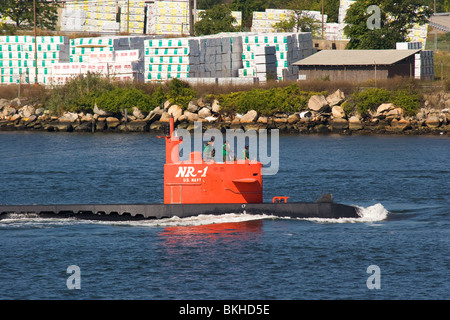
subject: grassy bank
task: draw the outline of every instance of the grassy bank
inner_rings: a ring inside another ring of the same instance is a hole
[[[115,83],[96,75],[90,74],[84,77],[79,77],[65,85],[53,88],[46,88],[36,85],[21,85],[20,90],[21,97],[28,99],[30,103],[42,105],[54,115],[60,115],[67,111],[92,113],[95,106],[101,109],[115,113],[119,113],[127,109],[131,112],[134,106],[145,112],[149,112],[168,100],[173,104],[178,104],[184,109],[188,108],[189,101],[200,98],[210,101],[218,99],[224,113],[244,113],[250,110],[255,110],[260,114],[269,116],[277,112],[292,113],[306,110],[309,98],[313,95],[325,95],[330,94],[339,89],[344,92],[347,100],[343,107],[348,116],[357,112],[362,115],[374,110],[382,103],[392,103],[404,109],[407,114],[413,115],[421,108],[424,102],[424,95],[440,91],[440,87],[430,87],[428,83],[413,80],[393,79],[382,81],[377,81],[377,86],[370,82],[360,83],[320,81],[304,82],[270,82],[264,85],[242,86],[218,86],[214,85],[200,86],[191,86],[184,82],[176,79],[163,84],[143,83]],[[0,98],[10,99],[16,98],[20,88],[14,85],[0,86]]]

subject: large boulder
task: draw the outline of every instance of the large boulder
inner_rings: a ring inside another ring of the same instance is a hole
[[[134,132],[144,132],[148,131],[149,125],[147,121],[143,120],[135,120],[130,122],[126,125],[129,131]]]
[[[183,116],[187,118],[185,119],[189,122],[194,122],[198,120],[198,118],[199,118],[197,113],[189,112],[191,111],[186,110],[183,115]]]
[[[219,113],[219,112],[221,108],[220,104],[219,106],[219,101],[216,99],[215,98],[212,104],[212,112],[215,113]]]
[[[395,108],[389,111],[385,114],[386,119],[395,119],[400,120],[403,116],[404,112],[402,108]]]
[[[287,121],[290,125],[291,124],[297,123],[300,119],[298,115],[299,114],[294,114],[290,115],[287,119]]]
[[[363,127],[363,125],[359,117],[355,116],[351,116],[348,121],[349,129],[352,130],[356,131],[357,130],[361,130]]]
[[[190,101],[188,105],[187,111],[192,112],[190,113],[194,113],[198,112],[199,108],[199,107],[196,101]]]
[[[328,110],[329,108],[328,102],[327,102],[326,98],[322,95],[312,95],[308,102],[308,109],[317,112],[324,112]]]
[[[438,116],[432,115],[433,116],[429,116],[425,121],[426,126],[430,128],[436,128],[440,126],[441,124],[441,120]]]
[[[390,124],[392,129],[398,131],[403,131],[411,127],[410,121],[403,119],[397,120],[399,119],[393,119]]]
[[[183,111],[181,107],[177,105],[174,105],[170,106],[167,112],[167,113],[173,117],[175,122],[177,121],[179,117],[183,114]]]
[[[207,107],[203,107],[198,113],[199,118],[202,119],[206,119],[206,118],[211,116],[211,112]]]
[[[133,110],[132,115],[137,119],[144,119],[145,117],[145,116],[142,112],[141,110],[136,107],[133,107]]]
[[[376,112],[375,117],[384,119],[389,112],[395,109],[396,109],[395,105],[391,103],[385,103],[383,104],[382,104],[378,107]]]
[[[161,115],[159,120],[160,122],[164,122],[166,123],[170,121],[170,114],[168,112],[164,111]]]
[[[67,112],[62,115],[62,116],[58,118],[59,122],[63,123],[66,122],[70,123],[74,122],[78,119],[78,115],[77,113]]]
[[[332,94],[328,96],[327,96],[326,100],[329,106],[332,107],[338,105],[340,105],[345,99],[345,93],[338,89]]]
[[[17,112],[16,114],[12,115],[9,120],[9,121],[13,122],[18,120],[22,118],[21,117]]]
[[[258,116],[258,113],[254,110],[250,110],[244,115],[240,118],[240,123],[251,123],[257,120]]]
[[[334,118],[345,118],[346,116],[344,111],[342,107],[336,105],[332,107],[332,114]]]
[[[337,118],[333,120],[332,119],[331,125],[334,131],[335,130],[339,130],[337,131],[349,129],[349,124],[347,120],[343,118]]]
[[[5,106],[3,109],[3,113],[4,117],[8,117],[13,115],[16,114],[16,109],[14,107],[10,106]]]
[[[111,113],[106,111],[99,108],[98,107],[96,103],[95,103],[93,111],[95,112],[93,113],[99,116],[108,116],[113,114]]]
[[[114,117],[107,117],[106,119],[107,127],[113,129],[120,125],[120,120],[118,118]]]
[[[26,105],[19,109],[19,113],[22,114],[23,117],[28,118],[35,114],[35,108],[31,105]]]
[[[0,98],[0,110],[5,107],[10,105],[10,101],[6,99],[2,98]]]

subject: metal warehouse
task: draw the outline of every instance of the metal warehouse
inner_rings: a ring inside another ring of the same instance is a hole
[[[429,62],[428,55],[429,52],[420,50],[322,50],[317,53],[292,64],[299,67],[299,80],[311,80],[316,79],[331,80],[364,81],[373,79],[378,80],[396,77],[432,78],[435,70],[431,69],[424,73],[424,64]]]

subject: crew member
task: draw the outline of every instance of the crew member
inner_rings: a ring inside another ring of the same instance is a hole
[[[245,160],[249,160],[249,149],[248,145],[246,145],[242,155],[243,155],[243,159]]]
[[[211,137],[211,139],[205,146],[203,151],[204,153],[204,159],[205,161],[210,160],[212,160],[215,154],[214,145],[214,137]]]
[[[222,148],[223,154],[223,160],[224,162],[233,160],[231,158],[231,151],[230,146],[228,142],[229,141],[225,141]]]

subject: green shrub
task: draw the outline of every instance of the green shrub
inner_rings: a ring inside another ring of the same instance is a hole
[[[138,89],[134,88],[114,88],[113,90],[105,92],[98,97],[96,99],[97,106],[101,109],[115,113],[119,113],[126,109],[132,113],[133,107],[137,107],[139,109],[143,111],[148,111],[153,109],[152,104],[153,102],[150,96],[146,94],[142,91]]]
[[[56,114],[60,114],[66,111],[77,112],[92,112],[96,100],[103,92],[112,90],[114,87],[107,78],[106,79],[99,75],[89,73],[86,75],[81,75],[73,79],[64,85],[62,86],[56,86],[53,88],[49,97],[45,103],[46,108]]]
[[[309,99],[312,95],[319,94],[325,94],[325,92],[309,92],[301,91],[297,84],[293,84],[283,88],[259,89],[254,89],[247,91],[243,91],[226,94],[222,94],[217,97],[223,109],[227,111],[235,111],[241,113],[245,113],[251,110],[254,110],[263,115],[271,115],[275,112],[283,112],[292,113],[301,111],[306,109]]]
[[[421,98],[419,94],[415,92],[408,90],[399,90],[392,93],[392,97],[391,101],[394,105],[403,109],[407,115],[415,115],[419,109],[421,105]]]
[[[180,80],[175,78],[168,82],[168,91],[166,97],[171,104],[176,104],[180,106],[183,110],[187,109],[189,102],[195,99],[197,95],[196,91],[190,88],[189,84]]]
[[[359,92],[355,92],[346,103],[344,110],[347,113],[356,107],[359,113],[364,116],[368,115],[369,111],[376,111],[379,105],[386,103],[392,103],[397,107],[401,108],[409,115],[415,115],[421,104],[421,96],[415,89],[403,89],[392,91],[381,88],[370,88]]]
[[[352,96],[352,99],[357,108],[358,112],[362,115],[367,115],[370,111],[374,111],[381,104],[385,103],[390,102],[391,96],[391,92],[385,89],[381,88],[370,88],[359,92],[355,92]]]

